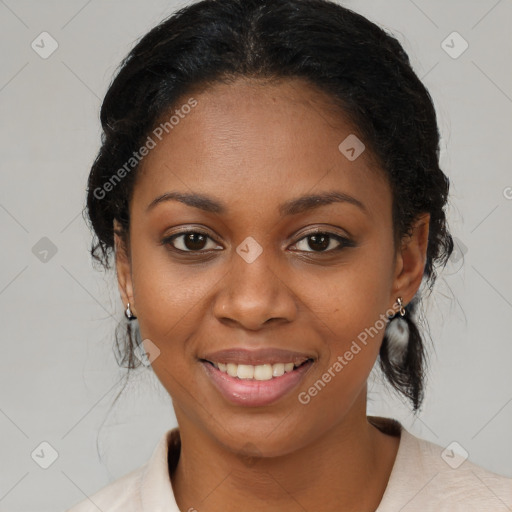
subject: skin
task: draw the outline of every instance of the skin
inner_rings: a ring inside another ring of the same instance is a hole
[[[419,288],[425,263],[428,234],[429,214],[419,216],[411,234],[396,249],[393,240],[391,191],[384,174],[374,165],[368,150],[352,162],[339,152],[338,144],[357,130],[328,104],[328,98],[300,79],[291,79],[270,85],[239,78],[235,83],[215,85],[193,96],[199,104],[143,159],[130,205],[130,242],[127,248],[116,234],[116,265],[120,295],[138,318],[142,339],[150,339],[161,352],[152,363],[155,373],[172,398],[182,442],[181,456],[171,481],[178,505],[183,512],[193,507],[200,511],[375,511],[382,498],[398,450],[399,438],[384,434],[369,423],[366,414],[367,379],[377,357],[384,328],[305,406],[296,395],[312,386],[360,334],[394,306],[399,295],[407,305]],[[208,352],[232,347],[280,347],[315,355],[315,361],[299,387],[270,406],[252,408],[232,405],[216,390],[197,359]],[[364,210],[350,203],[333,203],[283,218],[277,206],[302,195],[334,190],[348,194],[364,204]],[[225,204],[225,214],[206,212],[177,201],[162,202],[147,212],[146,208],[157,196],[171,191],[204,193]],[[162,246],[162,238],[187,231],[202,230],[209,236],[202,246],[186,246],[182,236],[174,240],[175,247],[208,251],[209,255],[172,252],[172,242]],[[324,252],[306,236],[316,228],[352,239],[356,246],[341,246],[334,238]],[[235,249],[250,235],[264,250],[252,264],[240,257]]]

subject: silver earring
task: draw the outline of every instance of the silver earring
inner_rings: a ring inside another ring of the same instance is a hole
[[[403,301],[402,297],[398,297],[397,299],[397,303],[399,307],[399,311],[401,317],[405,316],[405,309],[403,305]]]
[[[125,316],[126,316],[128,320],[132,320],[137,318],[137,317],[133,315],[130,309],[130,305],[128,302],[125,312]]]
[[[399,315],[392,318],[388,324],[385,333],[388,345],[388,355],[390,360],[397,364],[402,362],[407,350],[409,339],[409,327],[406,320],[403,318],[406,313],[403,303],[402,298],[398,296],[397,300],[397,304],[399,307]]]

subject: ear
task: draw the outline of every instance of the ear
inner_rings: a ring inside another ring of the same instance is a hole
[[[134,302],[131,272],[131,265],[129,253],[129,248],[126,247],[120,235],[122,228],[118,221],[114,218],[114,234],[115,256],[116,272],[120,294],[125,308],[128,302],[130,303],[130,308],[133,314],[137,316]]]
[[[419,216],[414,223],[411,230],[411,234],[403,237],[401,241],[401,246],[397,254],[396,261],[394,282],[391,300],[393,304],[396,302],[396,297],[401,296],[405,305],[409,303],[419,289],[423,276],[425,266],[428,243],[430,214],[426,213]]]

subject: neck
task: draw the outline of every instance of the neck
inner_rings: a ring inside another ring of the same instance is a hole
[[[345,419],[311,443],[285,455],[274,457],[243,457],[220,444],[184,416],[180,418],[177,412],[180,427],[181,451],[177,466],[171,477],[175,497],[180,510],[218,511],[263,510],[267,512],[306,510],[321,510],[325,512],[344,510],[373,511],[378,507],[387,484],[398,449],[399,437],[384,434],[370,423],[366,416],[366,400],[353,408]]]

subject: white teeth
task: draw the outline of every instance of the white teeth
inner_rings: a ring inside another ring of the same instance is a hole
[[[294,364],[292,363],[286,363],[284,366],[284,368],[285,372],[289,372],[293,370],[294,366]]]
[[[284,375],[285,371],[285,365],[282,363],[278,363],[273,365],[272,366],[272,374],[274,377],[278,377]]]
[[[227,374],[232,377],[237,377],[237,370],[238,366],[236,364],[228,363],[227,366]]]
[[[250,365],[245,365],[241,364],[237,366],[237,377],[241,379],[252,379],[254,376],[254,366]]]
[[[295,366],[293,362],[288,363],[283,363],[256,365],[239,364],[241,365],[230,363],[212,363],[216,368],[232,377],[236,377],[249,380],[251,379],[263,381],[270,380],[275,377],[279,377],[293,370]]]
[[[259,380],[269,380],[273,377],[273,372],[272,365],[268,364],[263,364],[265,365],[259,365],[254,367],[254,379]]]

